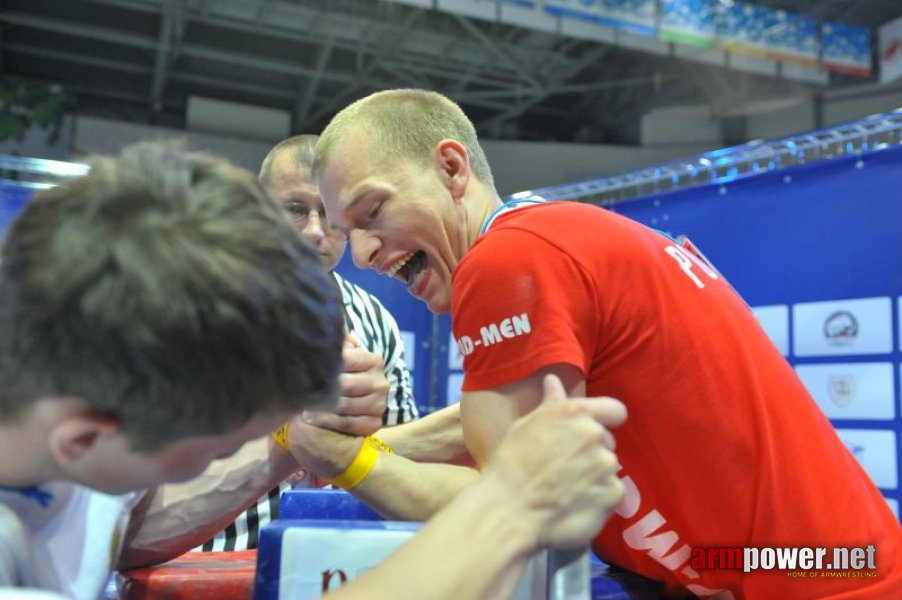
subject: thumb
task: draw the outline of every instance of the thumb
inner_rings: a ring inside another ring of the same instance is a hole
[[[543,402],[559,402],[567,399],[566,391],[560,379],[555,374],[548,374],[543,379]]]
[[[353,333],[346,332],[345,336],[344,345],[346,347],[355,348],[359,348],[359,343],[356,337]]]

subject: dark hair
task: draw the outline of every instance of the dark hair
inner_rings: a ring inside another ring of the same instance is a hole
[[[119,157],[98,159],[89,174],[35,195],[8,232],[0,257],[0,416],[17,416],[40,397],[78,397],[99,413],[117,417],[136,447],[149,450],[188,436],[223,433],[241,426],[257,413],[278,408],[301,409],[336,397],[343,333],[339,302],[315,252],[300,236],[278,204],[266,194],[251,174],[218,159],[157,144],[141,144],[125,149]]]

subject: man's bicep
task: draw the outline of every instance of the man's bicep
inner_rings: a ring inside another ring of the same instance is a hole
[[[463,392],[461,399],[461,420],[464,438],[467,448],[480,470],[489,461],[509,428],[517,418],[530,412],[537,407],[542,400],[543,379],[546,374],[555,374],[561,379],[569,396],[585,394],[585,379],[580,370],[573,365],[565,364],[555,364],[540,369],[523,379],[494,389]]]

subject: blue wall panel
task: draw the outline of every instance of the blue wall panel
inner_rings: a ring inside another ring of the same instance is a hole
[[[804,380],[850,449],[896,508],[902,499],[902,422],[900,396],[902,384],[902,241],[902,149],[892,149],[870,154],[816,163],[733,181],[644,197],[615,205],[613,210],[647,225],[675,235],[686,234],[718,268],[752,307],[785,306],[788,361],[798,369],[823,375]],[[830,338],[828,321],[847,318],[855,327],[850,336]],[[854,344],[869,336],[878,342],[856,351]],[[809,316],[819,310],[826,316],[809,323]],[[867,377],[876,370],[884,375],[878,381]],[[873,322],[884,331],[867,330]]]
[[[0,232],[6,229],[32,195],[34,190],[29,188],[10,183],[4,182],[0,184]]]
[[[892,149],[859,158],[846,158],[767,173],[725,184],[716,184],[646,197],[615,205],[615,211],[659,230],[688,235],[717,266],[751,305],[829,298],[854,297],[899,293],[902,289],[902,252],[898,252],[902,211],[902,149]]]

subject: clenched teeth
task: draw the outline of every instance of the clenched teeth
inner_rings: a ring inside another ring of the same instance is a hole
[[[416,254],[412,252],[400,260],[385,273],[390,277],[394,277],[401,268]]]

